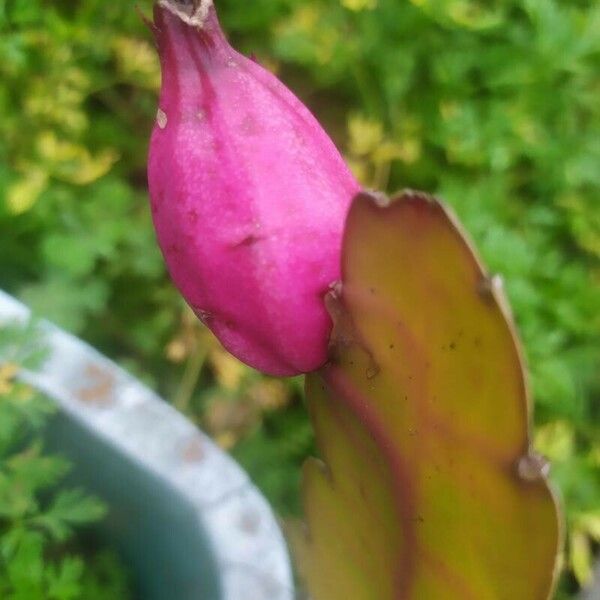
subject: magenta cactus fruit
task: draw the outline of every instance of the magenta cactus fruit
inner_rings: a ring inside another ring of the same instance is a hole
[[[232,354],[254,367],[272,375],[292,375],[314,370],[325,362],[331,323],[322,300],[330,284],[340,277],[340,259],[343,228],[349,205],[359,187],[331,140],[305,106],[266,69],[232,49],[222,33],[211,1],[160,0],[156,5],[154,29],[160,55],[163,78],[157,118],[150,145],[148,173],[152,212],[159,242],[171,277],[189,304]]]

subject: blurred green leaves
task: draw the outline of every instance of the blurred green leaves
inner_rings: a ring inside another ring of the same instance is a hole
[[[138,14],[129,6],[107,8],[103,2],[80,3],[58,2],[50,6],[40,2],[6,2],[0,14],[1,67],[0,108],[4,116],[0,128],[0,230],[2,234],[2,286],[16,292],[42,314],[76,332],[82,332],[90,322],[98,322],[124,281],[142,280],[147,288],[165,287],[164,271],[158,250],[153,240],[143,187],[146,139],[149,132],[160,73],[151,41]],[[129,296],[126,309],[147,312],[153,298],[151,293],[136,298],[136,307]]]
[[[129,597],[129,579],[114,554],[88,552],[89,558],[76,545],[75,531],[101,519],[107,512],[103,502],[79,489],[65,487],[63,481],[71,466],[62,456],[45,454],[42,441],[42,428],[55,411],[55,406],[15,379],[21,367],[32,367],[43,355],[43,341],[35,327],[3,326],[0,330],[0,468],[0,597],[10,600],[90,600],[125,599]],[[88,593],[87,585],[95,592],[93,596]]]

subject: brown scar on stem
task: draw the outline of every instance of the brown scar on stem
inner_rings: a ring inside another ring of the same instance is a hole
[[[389,196],[383,192],[375,190],[367,189],[362,191],[356,196],[354,201],[360,198],[371,202],[380,208],[385,208],[389,206],[391,201]]]
[[[498,274],[491,274],[485,276],[478,281],[477,290],[479,295],[487,302],[492,302],[496,299],[496,295],[503,291],[503,278]]]
[[[517,473],[520,479],[530,482],[540,481],[544,479],[548,476],[550,469],[550,463],[545,457],[540,454],[532,452],[521,457],[517,463]]]
[[[324,299],[326,308],[333,322],[333,328],[330,336],[329,347],[329,363],[337,363],[344,348],[357,344],[368,357],[368,365],[364,374],[368,380],[372,380],[380,373],[381,369],[370,347],[359,333],[343,301],[343,285],[341,281],[336,281],[329,285],[329,290]]]

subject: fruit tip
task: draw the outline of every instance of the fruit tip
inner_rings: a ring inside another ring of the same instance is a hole
[[[209,12],[213,5],[213,0],[158,0],[157,5],[170,12],[179,18],[185,23],[196,28],[202,29],[208,17]]]

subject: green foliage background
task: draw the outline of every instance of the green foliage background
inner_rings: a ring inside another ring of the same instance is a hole
[[[0,468],[0,597],[6,600],[126,600],[131,597],[129,576],[114,553],[107,549],[84,548],[78,535],[82,528],[103,518],[108,510],[101,500],[79,489],[65,486],[64,479],[71,467],[65,457],[45,453],[42,429],[56,411],[55,405],[15,379],[20,367],[34,368],[44,356],[42,337],[35,327],[5,326],[0,331]]]
[[[390,191],[409,186],[437,193],[454,206],[492,270],[503,274],[529,359],[536,406],[536,445],[554,461],[554,477],[566,501],[569,534],[564,564],[569,571],[560,594],[567,595],[590,577],[591,553],[600,539],[600,40],[600,3],[589,0],[256,0],[216,0],[224,26],[238,49],[254,54],[303,98],[330,132],[365,185]],[[168,281],[153,237],[146,197],[145,166],[147,142],[155,112],[159,73],[149,33],[131,3],[94,0],[0,0],[0,286],[31,304],[39,313],[74,331],[148,381],[205,427],[248,468],[282,515],[297,512],[298,467],[313,445],[297,382],[287,385],[263,378],[232,361],[189,316]],[[139,2],[140,9],[150,14],[150,2]]]

